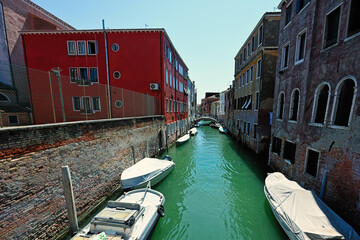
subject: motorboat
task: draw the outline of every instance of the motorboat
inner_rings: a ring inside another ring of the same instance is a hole
[[[211,122],[210,127],[217,128],[218,128],[222,126],[218,123],[212,123]]]
[[[197,128],[198,127],[200,127],[199,123],[197,123],[193,126]]]
[[[176,142],[177,145],[180,145],[184,143],[189,140],[190,136],[190,134],[188,133],[178,139]]]
[[[220,133],[227,134],[228,132],[229,131],[225,128],[221,126],[219,128]]]
[[[89,224],[72,238],[72,240],[83,240],[114,239],[123,240],[138,239],[140,240],[149,238],[158,221],[159,218],[165,216],[165,212],[164,208],[165,198],[162,193],[161,193],[150,188],[150,183],[146,188],[134,190],[126,193],[116,200],[108,202],[106,207],[98,214],[93,218]]]
[[[143,188],[147,186],[148,182],[151,182],[151,185],[155,185],[167,176],[174,168],[175,164],[171,158],[160,159],[154,158],[145,158],[128,168],[123,171],[121,175],[121,181],[120,179],[121,187],[126,190],[129,189],[134,189]]]
[[[269,174],[265,180],[265,185],[264,189],[265,195],[276,218],[287,235],[291,240],[320,239],[360,239],[359,235],[355,231],[352,227],[348,224],[333,211],[312,191],[306,190],[294,181],[290,181],[281,172],[274,172],[276,173]]]
[[[189,131],[190,135],[194,135],[193,136],[197,133],[197,129],[194,127],[195,128],[191,128]]]

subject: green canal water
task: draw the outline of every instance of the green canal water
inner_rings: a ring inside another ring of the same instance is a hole
[[[197,135],[191,137],[189,141],[182,145],[170,147],[167,154],[171,156],[176,164],[174,170],[160,183],[153,188],[163,193],[166,199],[165,206],[166,213],[165,217],[160,219],[152,235],[152,240],[177,239],[288,239],[276,220],[264,195],[264,181],[267,171],[265,161],[257,158],[257,156],[247,150],[240,147],[228,136],[222,134],[216,129],[206,126],[199,126]]]

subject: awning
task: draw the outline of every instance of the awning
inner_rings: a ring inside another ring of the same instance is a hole
[[[250,96],[248,101],[245,107],[245,109],[248,109],[251,103],[251,96]]]

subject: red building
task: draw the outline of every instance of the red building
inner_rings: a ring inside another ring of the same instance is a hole
[[[28,73],[33,117],[35,123],[43,123],[92,119],[129,117],[147,115],[165,115],[166,121],[169,125],[168,134],[175,133],[181,129],[185,130],[185,119],[187,119],[187,89],[188,69],[173,45],[164,29],[127,29],[125,30],[81,30],[59,31],[31,31],[22,33],[26,65],[30,69]],[[58,67],[61,71],[59,77]]]

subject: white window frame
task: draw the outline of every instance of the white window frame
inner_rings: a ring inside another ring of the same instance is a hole
[[[281,66],[281,70],[284,70],[288,68],[289,66],[290,50],[290,41],[288,42],[287,43],[283,45],[282,51]],[[287,53],[287,64],[285,67],[285,57]],[[288,47],[288,50],[286,54],[286,51],[286,47]]]
[[[82,41],[77,41],[77,43],[78,55],[79,55],[83,56],[87,54],[87,44],[85,40],[80,40]],[[85,47],[85,49],[84,53],[80,53],[79,43],[83,43]]]
[[[249,82],[250,84],[253,80],[254,72],[254,68],[253,64],[250,68],[250,77]]]
[[[77,83],[78,80],[79,82],[79,68],[77,67],[69,67],[69,71],[70,83]],[[75,69],[77,70],[77,75],[75,81],[72,81],[72,71],[70,70]]]
[[[319,169],[320,167],[321,151],[318,150],[313,148],[307,147],[306,150],[305,163],[304,168],[304,172],[302,173],[306,174],[306,175],[316,179],[318,176]],[[316,152],[320,153],[319,154],[317,164],[316,175],[315,177],[308,173],[307,173],[306,169],[307,171],[308,162],[309,150]]]
[[[8,121],[9,125],[13,126],[14,125],[18,125],[19,123],[19,119],[18,115],[8,115]],[[10,117],[16,117],[16,121],[18,122],[15,123],[10,123]]]
[[[90,55],[97,55],[98,53],[98,45],[96,40],[87,40],[87,47],[86,45],[87,49],[87,54]],[[89,43],[94,43],[95,45],[95,53],[90,53]]]
[[[169,81],[168,80],[169,74],[167,68],[166,71],[166,75],[165,73],[166,77],[166,84],[167,86]]]
[[[92,110],[93,110],[92,108],[92,104],[90,96],[82,96],[81,98],[82,102],[81,100],[82,104],[82,109],[84,112],[84,114],[91,114]],[[85,110],[86,110],[85,107],[85,99],[89,99],[89,107],[90,113],[86,113]]]
[[[293,2],[294,1],[290,1],[286,6],[285,13],[285,18],[284,16],[285,24],[284,29],[291,24],[293,15],[293,6],[291,6],[292,10],[291,8],[291,17],[290,21],[286,24],[287,10],[289,7]],[[296,3],[295,6],[296,8]]]
[[[327,117],[328,113],[330,100],[331,96],[331,85],[327,82],[323,82],[319,84],[319,85],[316,89],[314,95],[314,99],[312,113],[310,125],[317,126],[323,126],[325,125],[327,121]],[[327,102],[324,119],[324,122],[322,123],[315,123],[315,119],[318,106],[318,100],[321,88],[326,85],[327,85],[329,89],[328,97]]]
[[[343,4],[342,2],[339,4],[331,10],[325,15],[324,26],[323,36],[322,43],[322,49],[325,50],[333,47],[334,46],[338,45],[339,41],[340,33],[341,19],[342,13],[342,9],[341,5]],[[340,7],[339,19],[338,26],[338,30],[336,43],[332,44],[328,46],[325,46],[325,38],[327,34],[327,30],[328,22],[328,15],[329,15],[339,8]]]
[[[262,58],[260,58],[257,62],[256,79],[259,79],[261,76],[262,62]]]
[[[306,28],[300,32],[297,36],[296,45],[295,64],[296,65],[300,63],[304,62],[306,55],[306,50],[307,34],[307,28]],[[305,34],[304,43],[303,58],[301,59],[299,59],[300,55],[300,51],[301,37],[304,33]]]
[[[249,82],[250,75],[250,71],[248,68],[246,71],[246,86]]]
[[[340,80],[335,89],[335,92],[333,106],[331,118],[331,123],[330,127],[332,128],[343,129],[349,129],[351,125],[351,120],[353,116],[355,105],[356,98],[357,92],[357,81],[355,77],[350,75],[345,77]],[[342,126],[336,125],[334,124],[336,112],[337,112],[339,99],[339,91],[342,84],[346,79],[350,79],[354,81],[354,91],[352,105],[350,111],[348,123],[348,126]]]
[[[346,30],[346,35],[345,35],[346,37],[344,41],[347,41],[353,38],[360,36],[360,32],[352,34],[353,35],[348,36],[349,33],[348,32],[349,23],[350,19],[351,8],[353,1],[359,1],[357,0],[351,0],[349,4],[347,17]]]
[[[280,121],[281,121],[284,119],[285,99],[285,92],[283,91],[281,91],[278,96],[277,111],[276,119]],[[279,118],[280,112],[280,106],[281,104],[280,103],[282,94],[284,96],[284,100],[282,112],[282,118]]]
[[[288,139],[284,139],[286,140],[282,141],[282,155],[284,159],[285,162],[291,165],[295,164],[296,156],[297,145],[296,142],[292,141]],[[284,156],[285,152],[285,148],[286,142],[291,142],[289,143],[295,144],[295,150],[294,163],[292,163],[290,159],[286,159]]]
[[[77,42],[73,40],[69,40],[68,42],[67,40],[67,45],[68,55],[73,56],[77,55]],[[74,53],[70,53],[69,44],[70,42],[74,44],[75,46],[75,52]]]
[[[95,83],[99,83],[99,76],[98,67],[89,67],[88,72],[88,79],[89,77],[88,82],[89,80],[91,84]],[[97,81],[92,81],[91,76],[91,69],[96,69],[97,77]]]
[[[94,112],[101,112],[101,102],[100,97],[96,96],[92,96],[91,99],[91,106],[92,106],[91,110]],[[96,110],[93,103],[94,103],[94,99],[96,98],[98,99],[99,109],[100,110]]]
[[[298,122],[299,118],[300,108],[299,110],[300,106],[301,98],[300,92],[301,93],[299,88],[296,88],[292,91],[290,99],[289,117],[289,122]],[[299,92],[298,101],[297,111],[296,120],[290,120],[293,113],[294,105],[294,95],[297,90]]]
[[[242,86],[245,86],[246,84],[246,72],[245,70],[242,76]]]
[[[261,92],[257,91],[255,93],[255,102],[254,111],[258,111],[260,106],[260,93]]]
[[[77,111],[77,112],[81,111],[82,103],[82,98],[77,96],[74,96],[72,97],[73,111]],[[77,109],[79,110],[75,109],[75,98],[78,98],[79,100],[79,109]]]
[[[168,114],[169,110],[169,100],[170,99],[166,98],[166,111]]]
[[[262,45],[263,39],[263,33],[264,31],[263,26],[262,24],[259,28],[258,33],[258,47]],[[261,28],[261,32],[260,34],[260,30]]]

